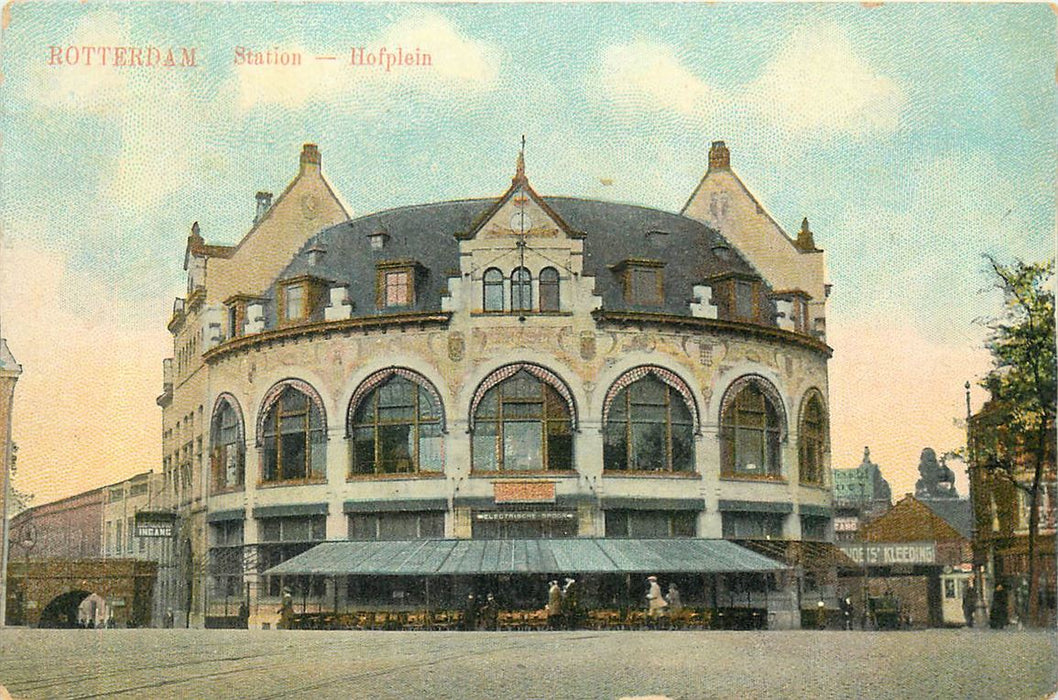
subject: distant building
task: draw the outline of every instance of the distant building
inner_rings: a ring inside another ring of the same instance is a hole
[[[972,577],[972,521],[969,501],[964,499],[920,499],[908,494],[889,510],[863,525],[856,541],[839,543],[841,550],[863,568],[858,574],[846,570],[844,583],[859,607],[866,596],[878,601],[889,592],[898,605],[901,623],[916,626],[962,626],[965,622],[962,604]]]
[[[853,469],[833,469],[835,519],[834,524],[837,541],[854,541],[862,524],[891,508],[891,490],[889,484],[882,475],[879,466],[871,461],[869,447],[865,447],[862,463]]]

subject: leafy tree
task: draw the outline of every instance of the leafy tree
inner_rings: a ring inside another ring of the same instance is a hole
[[[1036,548],[1040,516],[1038,504],[1048,465],[1053,474],[1055,447],[1056,362],[1055,313],[1053,282],[1054,261],[1027,263],[1017,260],[1008,266],[988,257],[995,287],[1002,292],[1004,300],[1003,314],[987,323],[991,333],[987,346],[992,355],[993,367],[982,383],[992,395],[975,426],[975,443],[985,452],[976,459],[992,475],[1007,482],[1025,494],[1029,504],[1028,546],[1029,620],[1038,621],[1039,605]]]

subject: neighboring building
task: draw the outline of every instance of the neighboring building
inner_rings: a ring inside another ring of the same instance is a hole
[[[641,573],[667,574],[699,605],[765,608],[774,626],[798,625],[796,585],[775,592],[763,577],[783,568],[732,540],[833,541],[832,524],[824,264],[806,220],[795,240],[786,235],[731,170],[727,146],[717,141],[710,150],[708,170],[681,214],[577,198],[540,196],[531,185],[520,153],[511,185],[498,197],[406,206],[352,219],[323,177],[316,145],[304,146],[299,174],[276,202],[260,192],[254,226],[237,246],[207,245],[196,223],[187,244],[188,296],[175,302],[170,322],[175,356],[166,362],[163,395],[163,469],[178,521],[177,572],[168,603],[198,624],[216,624],[243,601],[251,608],[251,624],[269,624],[286,588],[300,604],[334,611],[364,604],[448,604],[487,584],[506,597],[505,604],[539,607],[548,574],[577,573],[584,601],[639,605]]]
[[[971,515],[969,500],[944,499],[924,500],[908,494],[887,512],[878,516],[861,528],[857,541],[839,543],[841,550],[864,569],[859,572],[846,569],[843,583],[859,610],[863,609],[864,594],[878,600],[890,592],[898,604],[903,623],[915,626],[962,626],[965,622],[963,603],[972,579]]]
[[[1003,416],[990,400],[970,421],[970,490],[973,503],[975,564],[982,573],[984,589],[990,596],[998,585],[1004,585],[1007,608],[1005,619],[1016,620],[1029,613],[1028,584],[1030,498],[1027,488],[1031,483],[1035,466],[1031,454],[1025,450],[1014,456],[1016,477],[1023,488],[1016,487],[1007,476],[994,470],[995,448],[987,438],[1002,430]],[[1055,432],[1052,427],[1046,448],[1037,504],[1039,521],[1035,552],[1040,622],[1051,627],[1055,625],[1058,576],[1056,569],[1056,513],[1058,509],[1058,476],[1055,465]]]
[[[166,611],[167,586],[174,561],[171,517],[165,514],[170,526],[158,528],[154,525],[158,520],[157,516],[164,506],[164,475],[152,471],[144,473],[105,488],[105,503],[103,507],[103,556],[109,559],[131,559],[151,561],[158,564],[158,576],[152,591],[150,617],[150,626],[162,626]]]
[[[12,519],[10,545],[13,586],[9,587],[8,606],[9,618],[15,624],[63,625],[111,620],[119,626],[160,624],[162,618],[161,599],[156,595],[157,573],[171,567],[171,537],[141,537],[136,514],[156,511],[164,489],[163,476],[149,471],[117,483],[23,510]]]
[[[873,518],[887,511],[891,506],[891,488],[882,475],[879,466],[871,461],[869,447],[865,447],[862,463],[853,469],[832,469],[835,516],[835,533],[838,541],[852,541],[857,539],[860,528]]]

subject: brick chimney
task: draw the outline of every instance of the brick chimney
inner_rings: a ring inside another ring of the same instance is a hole
[[[304,172],[308,169],[314,169],[318,171],[321,165],[321,155],[317,145],[310,143],[305,143],[300,156],[301,171]]]
[[[714,141],[711,146],[709,153],[709,170],[720,169],[730,169],[730,154],[728,149],[723,141]]]

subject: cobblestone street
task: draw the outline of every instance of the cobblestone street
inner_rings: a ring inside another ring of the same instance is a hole
[[[11,629],[0,631],[0,681],[13,698],[288,698],[613,698],[655,696],[674,698],[1044,698],[1056,689],[1056,645],[1054,633],[935,630],[919,632],[666,632],[448,633],[153,630],[43,630]]]

